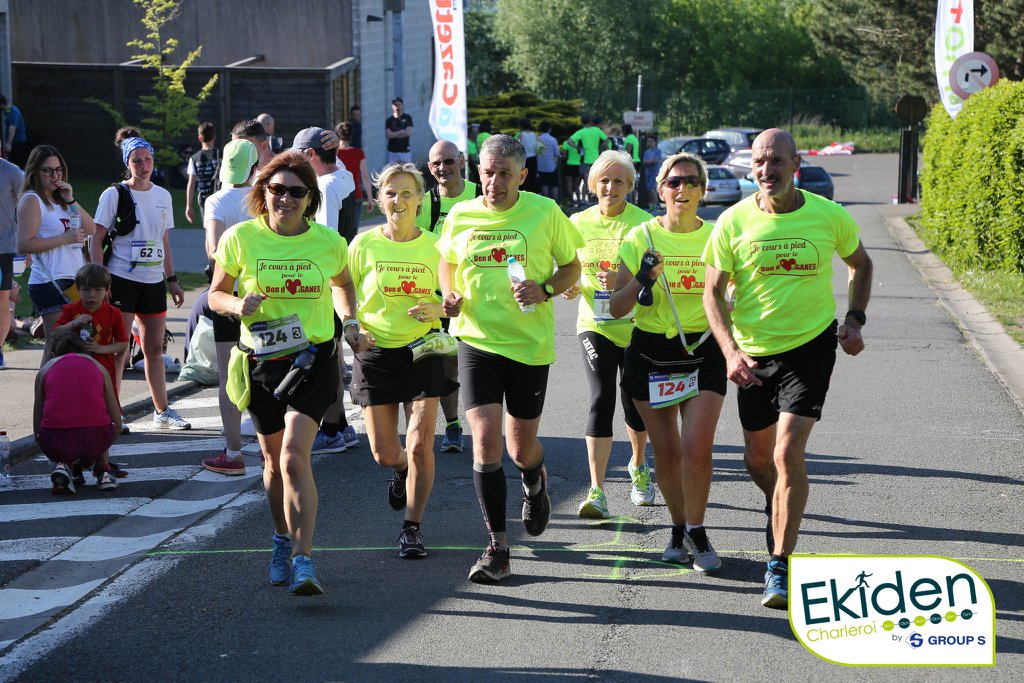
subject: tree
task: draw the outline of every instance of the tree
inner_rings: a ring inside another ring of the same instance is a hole
[[[165,63],[178,48],[179,40],[163,37],[164,26],[179,16],[181,0],[133,0],[134,4],[145,12],[141,22],[147,32],[144,39],[133,39],[126,44],[139,50],[139,54],[132,55],[133,59],[140,61],[143,68],[153,70],[153,93],[140,96],[139,103],[149,115],[136,126],[154,148],[157,165],[172,166],[180,162],[179,156],[172,143],[189,129],[197,124],[199,106],[210,94],[217,80],[217,75],[212,76],[194,97],[187,94],[184,84],[188,69],[198,58],[203,50],[200,46],[189,52],[180,64]],[[131,125],[122,114],[106,102],[90,97],[87,101],[97,105],[109,113],[119,127]]]
[[[803,3],[809,9],[811,34],[821,51],[838,58],[848,73],[879,100],[892,104],[903,94],[921,95],[934,103],[939,95],[935,72],[933,48],[936,6],[935,0],[896,0],[887,4],[871,0],[807,0]],[[1024,75],[1024,0],[975,0],[975,49],[988,52],[999,64],[1002,77],[1020,80]]]
[[[496,9],[494,0],[482,0],[467,6],[464,17],[465,23],[467,86],[469,93],[473,96],[490,95],[517,89],[521,86],[518,78],[504,67],[504,63],[509,53],[505,45],[496,39],[494,29]]]

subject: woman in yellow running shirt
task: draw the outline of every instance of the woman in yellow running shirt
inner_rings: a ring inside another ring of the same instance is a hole
[[[711,482],[713,438],[726,392],[726,367],[723,355],[710,331],[702,304],[705,265],[700,258],[712,228],[696,215],[707,184],[706,168],[701,158],[685,153],[673,155],[662,164],[657,179],[658,195],[666,206],[666,213],[631,230],[619,250],[620,261],[610,311],[614,318],[634,314],[634,328],[624,357],[623,388],[633,399],[647,428],[654,453],[659,486],[673,521],[671,540],[662,557],[665,562],[684,562],[691,555],[695,571],[715,571],[722,563],[707,537],[704,518]]]
[[[587,181],[590,191],[598,198],[598,204],[569,217],[585,243],[577,253],[582,265],[581,282],[562,295],[570,301],[581,294],[577,323],[577,332],[585,372],[590,386],[591,399],[585,439],[587,448],[591,484],[587,496],[579,506],[578,515],[585,518],[602,519],[610,516],[606,496],[603,487],[612,444],[616,394],[620,394],[629,439],[633,452],[629,467],[632,485],[631,500],[637,506],[653,504],[655,494],[645,457],[646,435],[644,423],[632,399],[616,384],[633,327],[629,317],[615,318],[610,315],[609,304],[619,262],[618,253],[622,241],[632,228],[652,219],[651,215],[626,201],[635,186],[635,173],[631,157],[622,152],[609,150],[602,153],[593,165]]]
[[[356,290],[358,322],[345,323],[346,340],[352,337],[355,354],[351,392],[354,401],[364,407],[364,417],[371,449],[377,464],[395,470],[388,484],[388,502],[394,510],[406,509],[403,527],[398,540],[400,558],[418,558],[426,556],[420,525],[433,482],[435,425],[440,396],[447,392],[442,356],[413,354],[413,349],[437,335],[441,313],[438,274],[440,255],[436,248],[437,234],[417,228],[415,220],[423,205],[424,179],[413,163],[396,163],[386,166],[376,178],[379,205],[387,223],[357,236],[350,246],[350,267]],[[407,428],[404,448],[398,431],[399,407],[406,405]],[[361,326],[361,341],[356,341]]]

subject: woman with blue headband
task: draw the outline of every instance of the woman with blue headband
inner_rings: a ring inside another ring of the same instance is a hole
[[[94,262],[106,264],[111,274],[111,304],[120,309],[127,329],[138,319],[147,382],[154,405],[153,425],[159,429],[188,429],[192,426],[168,405],[162,347],[166,328],[167,290],[178,308],[184,301],[184,293],[177,281],[172,264],[168,231],[174,226],[170,192],[152,182],[155,159],[154,148],[135,131],[123,129],[116,138],[124,165],[128,171],[126,180],[105,190],[101,196],[95,218],[98,235],[110,234],[109,254],[104,255],[103,239],[93,239],[92,258]],[[120,354],[117,367],[123,367],[124,355]],[[120,386],[120,372],[114,381]]]

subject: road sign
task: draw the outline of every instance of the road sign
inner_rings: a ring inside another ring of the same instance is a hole
[[[649,111],[628,111],[623,113],[623,122],[633,127],[634,131],[639,132],[653,130],[655,117],[653,112]]]
[[[949,75],[951,88],[960,97],[965,99],[987,87],[994,85],[999,80],[999,69],[992,57],[982,52],[972,52],[959,57],[951,67]]]

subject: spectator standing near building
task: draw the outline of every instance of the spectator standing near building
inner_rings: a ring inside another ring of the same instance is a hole
[[[266,113],[261,113],[256,118],[262,125],[268,137],[268,147],[273,154],[279,154],[284,148],[284,142],[283,138],[274,134],[275,130],[275,122],[272,116]]]
[[[411,116],[404,112],[404,100],[400,97],[395,97],[392,101],[392,116],[387,118],[385,122],[385,136],[387,140],[387,163],[411,163],[410,140],[413,130],[413,120]]]
[[[2,142],[3,156],[19,167],[24,166],[31,151],[25,121],[18,107],[8,101],[5,95],[0,94],[0,107],[3,111],[2,118]]]
[[[215,146],[216,135],[213,123],[205,122],[198,127],[197,135],[202,148],[190,157],[187,170],[188,180],[186,190],[186,218],[190,224],[194,221],[193,200],[197,197],[201,216],[207,199],[218,189],[218,174],[221,161],[220,152]]]
[[[502,424],[507,425],[505,443],[511,458],[522,474],[524,527],[531,536],[542,534],[551,518],[543,450],[537,434],[545,396],[549,368],[554,359],[554,314],[550,298],[571,286],[581,274],[576,251],[583,241],[557,205],[547,198],[518,191],[525,178],[525,151],[520,143],[506,134],[489,138],[480,149],[483,196],[455,205],[446,219],[438,246],[441,253],[440,278],[446,316],[456,316],[451,332],[459,338],[460,385],[473,438],[473,475],[478,498],[489,533],[489,545],[469,573],[471,582],[498,582],[510,574],[506,519],[507,494],[502,462],[503,451]],[[509,286],[507,258],[514,257],[525,270],[526,279]],[[509,415],[503,420],[503,402]]]
[[[551,123],[546,121],[540,124],[541,133],[538,137],[537,152],[537,180],[540,193],[558,202],[558,178],[559,146],[557,141],[551,134]]]
[[[801,163],[794,138],[782,129],[769,129],[758,135],[752,146],[752,173],[759,191],[724,212],[714,227],[703,256],[707,270],[703,301],[709,324],[726,358],[728,379],[738,385],[738,411],[744,434],[744,460],[753,480],[765,495],[768,520],[766,535],[770,555],[761,604],[782,609],[788,605],[788,558],[794,551],[809,492],[805,452],[811,430],[821,416],[836,358],[837,344],[849,355],[857,355],[865,348],[860,328],[865,324],[873,266],[860,239],[858,227],[846,209],[830,201],[794,187],[794,176]],[[840,323],[836,320],[832,264],[835,253],[848,267],[848,310]],[[730,315],[725,298],[729,281],[735,283],[735,303]]]
[[[353,143],[354,133],[354,125],[350,120],[336,126],[336,131],[339,137],[339,146],[337,152],[338,159],[353,177],[355,185],[354,200],[355,208],[354,212],[353,235],[358,233],[359,225],[363,208],[368,212],[373,211],[373,192],[364,151]]]
[[[13,287],[13,264],[17,249],[17,223],[16,214],[18,199],[24,180],[24,174],[21,169],[5,159],[0,159],[0,370],[6,368],[1,345],[7,337],[11,320],[10,293]]]
[[[349,139],[349,143],[350,147],[358,149],[363,149],[362,132],[362,115],[361,106],[357,105],[353,105],[350,109],[347,121],[351,126],[351,131]],[[369,197],[372,202],[372,193]]]
[[[657,178],[659,170],[664,159],[662,151],[657,145],[657,139],[652,136],[647,138],[647,148],[644,153],[643,160],[643,171],[646,184],[647,198],[649,205],[647,210],[654,214],[659,208],[658,183]]]

